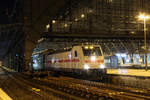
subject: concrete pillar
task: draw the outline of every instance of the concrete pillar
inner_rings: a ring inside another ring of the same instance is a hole
[[[25,42],[25,69],[28,70],[30,69],[29,63],[30,63],[32,53],[35,46],[37,42],[40,38],[41,35],[45,30],[47,24],[50,24],[51,20],[53,20],[54,16],[55,16],[59,9],[63,7],[65,3],[65,0],[24,0],[24,26]]]

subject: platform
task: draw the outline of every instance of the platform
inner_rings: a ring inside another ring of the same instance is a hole
[[[121,75],[135,76],[139,76],[150,77],[150,70],[146,71],[144,70],[146,69],[107,69],[107,74]]]
[[[0,88],[0,100],[12,100],[4,91]]]

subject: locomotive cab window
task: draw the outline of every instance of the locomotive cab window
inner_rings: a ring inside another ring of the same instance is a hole
[[[99,47],[93,47],[92,49],[90,48],[86,48],[82,47],[83,52],[84,56],[102,56],[102,54]]]
[[[78,56],[77,51],[74,51],[74,57],[77,57]]]

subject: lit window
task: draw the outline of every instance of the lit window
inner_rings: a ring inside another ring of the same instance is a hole
[[[69,25],[65,24],[64,23],[64,27],[67,27]]]
[[[54,20],[52,20],[52,23],[55,24],[57,22]]]
[[[49,29],[50,27],[49,23],[47,26],[46,24],[46,28]]]
[[[81,18],[84,18],[86,16],[83,14],[81,14]]]

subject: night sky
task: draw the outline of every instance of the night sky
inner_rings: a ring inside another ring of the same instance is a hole
[[[10,15],[14,6],[16,0],[1,0],[0,3],[0,24],[9,24],[8,14],[9,15]]]

